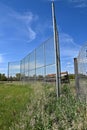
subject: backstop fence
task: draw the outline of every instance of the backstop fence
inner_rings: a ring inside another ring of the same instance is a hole
[[[12,81],[13,79],[13,81],[17,80],[15,81],[20,80],[20,61],[15,61],[13,62],[9,62],[8,65],[8,80]]]
[[[59,92],[61,81],[60,82],[61,78],[60,73],[61,73],[60,60],[60,55],[59,40],[57,27],[55,13],[55,9],[54,2],[52,2],[52,13],[53,29],[53,37],[49,39],[36,49],[25,57],[20,61],[20,74],[21,80],[26,81],[35,81],[33,80],[45,81],[49,82],[50,81],[56,81],[56,87],[57,97],[60,96],[60,92]],[[11,66],[10,64],[12,63],[9,63],[9,66]],[[10,70],[9,68],[8,70]]]
[[[46,41],[37,48],[32,52],[25,57],[20,61],[20,65],[21,69],[20,67],[21,75],[21,80],[26,81],[47,81],[51,80],[52,76],[52,75],[56,74],[55,69],[55,59],[54,46],[53,37],[52,37]]]
[[[82,99],[86,99],[87,97],[87,42],[81,49],[79,52],[79,54],[77,58],[76,60],[75,58],[75,69],[76,79],[76,83],[77,95]]]
[[[56,76],[56,72],[55,57],[54,40],[52,36],[51,38],[50,38],[39,46],[39,47],[35,49],[21,60],[22,61],[14,62],[9,62],[8,65],[8,75],[9,79],[13,79],[14,80],[20,77],[20,80],[25,82],[28,81],[26,82],[35,81],[40,81],[51,82],[55,82]]]

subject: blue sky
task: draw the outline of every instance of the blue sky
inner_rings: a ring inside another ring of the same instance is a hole
[[[51,36],[53,35],[52,25],[51,2],[50,0],[22,0],[0,0],[0,73],[6,73],[7,75],[7,66],[9,61],[18,61],[20,60],[30,52],[34,49]],[[87,0],[57,0],[55,1],[56,17],[59,34],[60,46],[61,59],[62,71],[66,71],[67,70],[72,73],[73,71],[73,58],[77,56],[79,51],[81,47],[87,40]]]

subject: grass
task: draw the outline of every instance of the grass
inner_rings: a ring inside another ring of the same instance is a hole
[[[55,88],[54,86],[49,84],[47,85],[46,85],[39,83],[35,83],[37,84],[27,85],[5,84],[0,84],[0,130],[87,130],[87,121],[86,108],[86,104],[77,100],[75,93],[74,84],[74,83],[67,85],[66,84],[62,86],[61,90],[61,94],[60,98],[57,99],[56,97]]]
[[[25,110],[26,104],[30,102],[30,98],[32,90],[31,88],[25,85],[21,86],[23,85],[10,84],[6,84],[6,83],[4,84],[0,84],[0,130],[9,130],[9,129],[12,124],[17,122],[20,117],[20,112],[26,111]]]

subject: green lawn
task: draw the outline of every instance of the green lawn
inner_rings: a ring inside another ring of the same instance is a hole
[[[56,91],[54,86],[49,84],[47,85],[39,83],[37,83],[30,85],[19,85],[11,83],[10,84],[4,83],[5,84],[0,84],[0,130],[87,130],[87,121],[86,104],[77,100],[75,92],[74,83],[74,81],[73,81],[69,84],[62,85],[61,90],[61,96],[57,99],[55,90]]]

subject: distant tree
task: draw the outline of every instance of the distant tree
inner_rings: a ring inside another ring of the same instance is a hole
[[[41,79],[43,78],[43,75],[38,75],[38,78]]]
[[[44,76],[43,78],[43,75],[38,75],[37,79],[39,80],[43,80]]]
[[[0,81],[1,79],[1,72],[0,74]]]
[[[7,81],[7,76],[6,78],[5,74],[1,74],[0,72],[0,81]]]
[[[75,79],[75,74],[69,74],[69,78],[71,79]]]
[[[21,74],[20,73],[16,73],[16,80],[19,81],[21,76]]]
[[[11,75],[9,78],[9,81],[13,81],[13,77]]]

